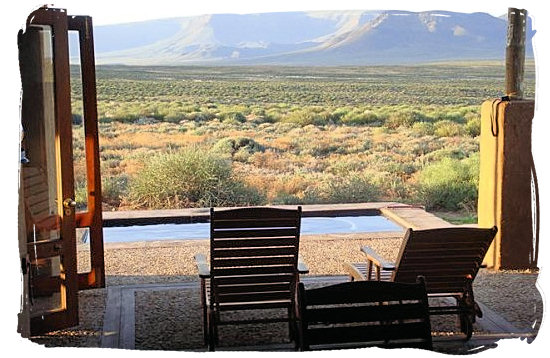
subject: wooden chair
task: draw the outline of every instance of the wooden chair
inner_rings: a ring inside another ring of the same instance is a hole
[[[300,283],[299,294],[300,350],[320,349],[351,348],[375,346],[386,348],[415,348],[432,349],[431,325],[428,310],[428,301],[424,279],[419,277],[418,282],[411,284],[390,282],[366,281],[349,282],[305,291],[303,283]]]
[[[294,339],[296,331],[295,320],[297,288],[300,273],[307,273],[308,269],[298,256],[301,218],[301,206],[294,210],[260,207],[251,207],[238,209],[218,210],[210,209],[210,266],[204,255],[198,253],[195,257],[201,281],[201,301],[203,309],[203,331],[206,345],[213,351],[218,341],[218,326],[223,325],[281,322],[288,321],[290,337]],[[228,311],[258,310],[275,308],[287,309],[283,317],[256,319],[223,319],[222,314]]]
[[[496,227],[488,229],[463,227],[452,228],[446,228],[419,230],[408,229],[406,233],[395,264],[385,260],[367,246],[360,248],[366,256],[366,263],[345,264],[352,281],[363,280],[377,280],[407,283],[414,282],[417,276],[426,277],[428,297],[432,298],[441,297],[450,297],[456,299],[456,306],[440,305],[430,306],[430,315],[455,314],[459,316],[461,331],[466,334],[466,339],[471,339],[475,317],[482,317],[482,311],[475,301],[472,285],[489,247],[497,231]]]

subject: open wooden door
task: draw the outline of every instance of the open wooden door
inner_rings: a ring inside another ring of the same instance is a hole
[[[78,325],[78,288],[104,287],[104,278],[101,211],[101,198],[97,133],[97,121],[95,97],[95,75],[93,65],[93,47],[89,47],[91,24],[88,18],[68,18],[65,9],[40,8],[29,15],[25,30],[18,33],[19,59],[23,93],[21,106],[22,142],[19,200],[19,244],[23,278],[22,308],[19,317],[19,330],[24,337]],[[84,42],[80,45],[86,51],[86,78],[93,80],[92,90],[86,85],[86,95],[93,96],[93,100],[87,100],[86,116],[89,123],[87,137],[87,153],[92,157],[89,161],[90,183],[92,210],[86,215],[77,216],[75,212],[73,158],[70,70],[68,46],[68,33],[70,29],[82,32]],[[90,228],[94,241],[91,272],[77,275],[77,245],[75,231],[76,222]]]

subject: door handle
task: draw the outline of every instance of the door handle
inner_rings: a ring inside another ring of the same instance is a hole
[[[72,209],[76,207],[76,201],[71,198],[66,198],[63,202],[63,206],[65,209],[65,215],[69,216],[70,215],[71,215],[73,211]]]

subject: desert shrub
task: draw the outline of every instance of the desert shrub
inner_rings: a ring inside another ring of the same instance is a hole
[[[466,123],[465,128],[466,134],[467,132],[470,136],[475,137],[479,136],[481,132],[481,119],[479,115],[478,115],[471,117]]]
[[[445,158],[439,162],[433,163],[425,167],[418,175],[418,193],[420,202],[429,209],[434,209],[457,210],[466,207],[475,207],[477,201],[478,187],[479,160],[476,156],[460,160],[449,158]]]
[[[74,186],[75,197],[76,207],[77,210],[82,210],[86,208],[87,206],[87,200],[88,200],[87,196],[88,194],[86,182],[85,180],[77,180],[79,181],[75,181]]]
[[[133,122],[139,118],[141,114],[132,111],[126,108],[119,108],[113,112],[108,118],[115,121],[122,122]]]
[[[417,136],[424,136],[433,135],[434,133],[434,126],[432,123],[428,122],[417,122],[412,125],[412,133]]]
[[[350,113],[351,109],[347,107],[339,107],[335,109],[334,109],[331,114],[332,118],[337,122],[339,121],[345,116]]]
[[[346,176],[334,178],[334,177],[327,178],[317,185],[308,188],[304,193],[304,203],[312,204],[347,203],[368,202],[377,201],[380,194],[380,189],[366,176],[356,173],[351,173]]]
[[[341,119],[341,123],[349,125],[370,125],[381,124],[380,120],[375,112],[369,110],[363,111],[354,110],[345,114]]]
[[[219,114],[219,118],[224,122],[235,123],[243,123],[247,120],[244,114],[240,112],[236,111],[230,111],[228,112],[223,112]]]
[[[182,116],[182,120],[186,120],[198,122],[204,122],[209,121],[215,118],[215,114],[211,112],[206,111],[208,112],[196,111],[198,112],[193,112],[187,113]]]
[[[302,204],[303,200],[298,197],[298,196],[285,192],[280,192],[271,200],[271,204],[276,205],[293,205]]]
[[[434,134],[439,137],[448,137],[459,136],[464,134],[464,130],[463,126],[455,122],[448,120],[437,121],[434,125]]]
[[[263,203],[264,199],[256,190],[247,186],[235,176],[232,170],[231,162],[212,153],[196,147],[189,147],[177,152],[159,154],[150,158],[144,164],[144,168],[133,177],[129,184],[128,200],[132,206],[159,209],[189,207],[256,205]]]
[[[292,111],[282,118],[282,121],[288,123],[293,123],[297,124],[301,126],[314,125],[325,125],[330,121],[334,119],[328,111],[319,111],[314,108],[308,108],[304,109],[300,109]]]
[[[462,113],[458,111],[447,111],[443,112],[438,112],[438,113],[434,115],[436,121],[450,121],[458,123],[464,123],[465,119],[463,113]]]
[[[127,195],[128,191],[128,176],[124,174],[116,176],[108,177],[102,177],[102,201],[106,204],[111,207],[119,207],[121,203]]]
[[[260,152],[264,152],[265,148],[254,140],[250,138],[244,137],[239,137],[235,138],[222,138],[212,147],[211,151],[219,154],[226,157],[233,157],[237,155],[241,158],[246,155],[246,158],[255,153]]]
[[[410,127],[416,122],[426,121],[429,119],[425,115],[420,112],[412,110],[399,110],[394,112],[389,115],[385,122],[385,126],[391,129],[396,129],[399,127]]]

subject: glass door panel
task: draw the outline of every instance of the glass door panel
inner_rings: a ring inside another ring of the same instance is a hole
[[[33,58],[36,67],[31,80],[36,87],[37,95],[33,103],[35,114],[33,120],[25,123],[25,144],[26,164],[22,165],[23,177],[24,199],[27,242],[30,261],[30,272],[29,291],[31,316],[38,315],[63,308],[61,278],[61,252],[62,248],[61,235],[61,214],[59,213],[56,150],[55,146],[56,138],[55,96],[52,29],[50,25],[32,26],[28,30],[34,38],[36,46]]]
[[[20,66],[22,85],[21,122],[23,134],[22,141],[20,201],[22,207],[20,225],[20,244],[25,246],[26,254],[22,259],[24,279],[23,309],[19,320],[28,320],[31,335],[78,325],[78,279],[76,269],[75,209],[72,158],[72,142],[70,112],[70,89],[67,44],[67,16],[65,10],[42,8],[30,14],[26,29],[20,32],[18,37]],[[20,326],[26,326],[20,321]]]

